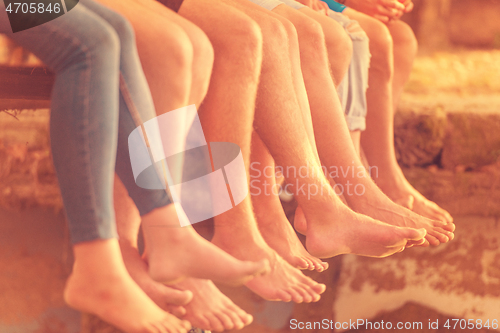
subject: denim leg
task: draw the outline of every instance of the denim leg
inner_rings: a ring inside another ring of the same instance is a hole
[[[57,74],[52,96],[50,128],[51,134],[51,144],[54,162],[68,219],[72,242],[76,243],[93,240],[113,238],[117,237],[112,200],[113,177],[118,128],[119,64],[119,39],[113,28],[101,18],[80,3],[72,11],[54,20],[39,26],[7,36],[35,54]]]
[[[156,208],[168,205],[171,201],[165,190],[152,190],[139,187],[136,183],[132,171],[128,147],[128,137],[135,128],[140,125],[135,123],[131,113],[136,111],[140,119],[144,122],[156,117],[153,101],[137,52],[133,28],[125,18],[109,9],[95,2],[83,0],[87,7],[100,16],[114,28],[119,38],[121,47],[120,60],[120,69],[122,80],[120,87],[119,118],[118,146],[116,164],[116,172],[128,191],[130,196],[136,205],[141,215],[145,215]]]

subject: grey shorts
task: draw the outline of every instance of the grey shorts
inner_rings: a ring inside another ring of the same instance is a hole
[[[330,11],[329,16],[341,25],[352,40],[353,48],[353,53],[350,66],[345,77],[337,89],[339,96],[345,115],[348,127],[350,131],[362,131],[366,129],[366,118],[367,110],[366,91],[368,87],[368,73],[370,62],[369,40],[366,34],[362,31],[350,32],[348,28],[350,24],[357,24],[357,22],[349,19],[347,16],[336,12]]]
[[[305,6],[301,4],[296,1],[292,0],[249,0],[252,2],[266,9],[271,10],[282,4],[284,4],[295,9],[299,9],[304,7]]]
[[[358,130],[363,131],[366,127],[366,115],[367,111],[366,96],[366,92],[368,85],[368,72],[370,60],[370,54],[368,44],[368,37],[363,31],[355,32],[350,32],[347,28],[353,22],[357,24],[357,22],[351,20],[346,16],[336,12],[330,11],[329,16],[343,27],[353,42],[353,56],[346,76],[342,81],[338,88],[338,93],[345,115],[349,130],[354,131]],[[284,4],[295,9],[300,9],[306,6],[294,0],[249,0],[252,2],[266,9],[271,10],[282,4]]]

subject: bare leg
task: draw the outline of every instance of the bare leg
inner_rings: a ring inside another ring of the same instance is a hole
[[[453,220],[449,213],[424,197],[409,184],[397,162],[394,147],[394,111],[404,86],[410,74],[416,51],[416,42],[412,31],[406,24],[400,21],[391,22],[387,26],[375,19],[361,13],[346,9],[346,14],[359,22],[370,38],[370,48],[372,55],[367,96],[368,105],[367,128],[361,138],[362,147],[369,164],[377,168],[378,174],[374,180],[383,192],[391,199],[423,216],[433,219],[451,223]]]
[[[155,303],[162,308],[180,317],[186,313],[185,309],[181,306],[191,302],[193,295],[189,291],[185,292],[164,285],[153,280],[148,273],[149,268],[147,264],[140,256],[138,248],[138,236],[141,220],[139,213],[133,202],[119,178],[115,176],[114,193],[114,201],[118,235],[120,247],[125,265],[129,273],[134,280]]]
[[[343,193],[351,207],[356,211],[393,225],[417,228],[425,228],[429,234],[427,238],[435,244],[448,241],[452,234],[441,228],[444,223],[430,221],[400,207],[387,198],[366,174],[358,156],[351,141],[333,84],[326,74],[328,66],[326,55],[326,50],[318,47],[321,43],[317,39],[322,38],[321,26],[317,24],[320,31],[315,33],[311,29],[311,23],[305,24],[309,18],[300,12],[310,10],[306,8],[299,11],[293,10],[284,6],[279,6],[273,11],[281,14],[292,22],[297,29],[301,51],[302,68],[312,113],[316,140],[320,157],[327,167],[341,168],[345,172],[348,167],[356,171],[345,175],[341,172],[331,175],[344,190]],[[308,217],[305,206],[299,201],[300,197],[296,197],[309,222],[317,219]],[[363,191],[363,195],[354,195],[352,187],[356,186]],[[274,153],[264,135],[258,132],[272,153]],[[273,124],[268,118],[265,124]],[[273,154],[279,165],[278,158]],[[359,175],[358,170],[363,171]],[[279,122],[283,123],[282,117]]]
[[[321,25],[321,29],[324,35],[324,46],[326,46],[328,63],[332,76],[335,87],[337,88],[346,75],[351,60],[353,49],[351,40],[345,32],[343,27],[331,18],[315,11],[308,7],[298,10],[302,13],[306,15]],[[308,66],[304,62],[302,66]]]
[[[116,239],[80,243],[74,246],[75,263],[72,274],[68,280],[64,296],[67,303],[71,306],[81,311],[95,314],[127,332],[156,332],[161,331],[172,332],[187,331],[190,327],[189,323],[181,321],[160,309],[139,287],[128,274],[120,254],[120,248]]]
[[[183,3],[180,13],[201,27],[211,40],[215,53],[214,70],[207,97],[204,102],[200,117],[208,141],[223,141],[236,143],[240,146],[248,171],[253,117],[262,53],[262,37],[259,27],[248,16],[234,8],[220,2],[187,0]],[[213,242],[236,257],[245,260],[259,260],[266,259],[271,262],[271,274],[250,280],[246,285],[259,295],[267,299],[290,301],[310,301],[319,299],[319,294],[324,291],[324,287],[307,278],[299,271],[289,265],[282,259],[267,245],[259,232],[252,209],[250,197],[248,195],[245,200],[229,211],[215,217],[215,234]]]
[[[405,228],[396,228],[357,214],[353,212],[340,202],[322,173],[303,126],[301,115],[294,100],[288,93],[294,89],[287,86],[291,83],[289,59],[283,51],[287,46],[286,41],[296,33],[290,22],[274,12],[282,12],[291,16],[295,14],[305,19],[303,32],[315,48],[315,55],[320,54],[313,61],[325,60],[324,64],[327,68],[326,51],[321,49],[322,41],[321,27],[302,14],[283,5],[278,6],[270,13],[253,4],[243,1],[238,1],[239,6],[257,22],[263,31],[264,41],[264,59],[257,101],[256,116],[254,124],[255,129],[271,153],[278,165],[293,171],[285,174],[288,184],[294,188],[294,192],[309,221],[307,233],[307,248],[314,256],[327,257],[349,252],[366,255],[385,256],[401,250],[410,238],[421,239],[426,232]],[[357,229],[362,223],[365,236],[358,233],[357,238],[347,230],[353,228]],[[334,87],[329,72],[323,68],[316,71],[319,76],[322,72]],[[342,225],[337,219],[350,221],[352,223]],[[299,169],[308,173],[305,177],[297,173]],[[369,238],[374,246],[364,247]]]
[[[201,237],[190,226],[181,228],[178,219],[178,214],[183,214],[182,210],[177,212],[172,204],[154,210],[143,216],[142,224],[147,247],[147,255],[150,275],[159,282],[171,283],[186,277],[210,278],[218,281],[232,283],[242,283],[267,270],[267,262],[242,262],[229,255]],[[153,10],[136,1],[100,0],[130,20],[136,32],[138,49],[150,87],[157,112],[163,113],[186,105],[190,96],[191,86],[193,54],[193,47],[187,33],[179,25],[172,23],[169,17],[178,15],[162,5]],[[178,146],[182,147],[185,138],[184,133],[177,133]],[[202,41],[201,45],[209,45],[208,41]],[[200,31],[199,38],[204,39],[203,35]],[[205,70],[204,74],[209,74],[211,70]],[[211,47],[207,53],[210,58]],[[175,92],[173,98],[168,94]],[[208,82],[208,75],[204,80]]]
[[[137,244],[137,238],[140,225],[140,216],[119,179],[115,176],[115,206],[118,231],[120,238],[120,246],[127,269],[135,281],[157,305],[170,312],[191,322],[196,327],[208,330],[217,330],[237,328],[241,328],[251,322],[252,317],[235,305],[215,287],[211,281],[189,278],[171,288],[153,280],[148,273],[148,265],[139,255]]]
[[[409,78],[412,70],[418,47],[416,38],[410,26],[399,20],[389,22],[387,25],[393,41],[393,54],[394,70],[392,83],[393,85],[393,110],[397,110],[397,106],[405,85]]]
[[[291,225],[287,219],[282,208],[278,194],[278,188],[274,171],[275,165],[271,155],[256,133],[254,131],[252,141],[251,187],[252,201],[260,230],[266,242],[282,257],[293,266],[302,269],[306,269],[322,271],[328,267],[328,264],[323,262],[309,254],[297,237]]]

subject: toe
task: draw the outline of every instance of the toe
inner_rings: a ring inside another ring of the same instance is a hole
[[[404,228],[400,228],[403,238],[406,238],[407,240],[418,241],[424,238],[426,234],[427,233],[425,229],[421,228],[422,229]]]
[[[437,227],[433,228],[433,230],[428,233],[430,234],[436,238],[442,243],[445,243],[449,241],[449,238],[444,230],[440,228]]]
[[[211,328],[211,326],[210,322],[206,316],[199,314],[198,314],[193,318],[189,318],[193,325],[201,329],[208,330],[212,329]]]
[[[308,270],[312,270],[311,271],[315,270],[315,264],[310,258],[304,257],[303,260],[307,261],[308,265]]]
[[[210,330],[213,331],[222,332],[224,329],[224,327],[220,320],[212,313],[208,314],[205,315],[205,316],[208,320],[210,323]]]
[[[284,302],[288,302],[292,301],[292,295],[289,293],[283,290],[278,290],[276,293],[276,300],[279,300]]]
[[[181,327],[187,331],[189,331],[192,327],[191,323],[189,321],[183,320],[181,322]]]
[[[182,306],[177,306],[167,305],[167,307],[166,307],[168,311],[177,317],[183,317],[186,313],[186,309]]]
[[[239,330],[243,328],[245,325],[243,321],[240,317],[236,312],[229,308],[228,307],[225,311],[225,313],[231,320],[233,325],[233,329]]]
[[[292,297],[293,302],[298,303],[302,303],[304,300],[300,293],[296,290],[292,288],[291,288],[288,290],[287,291]]]
[[[215,314],[226,330],[232,330],[235,326],[231,317],[226,314],[225,311],[224,312],[220,312]]]
[[[252,315],[249,314],[237,306],[233,304],[231,304],[228,308],[230,311],[232,313],[238,317],[242,322],[245,326],[250,324],[253,320],[253,319]]]
[[[304,258],[298,257],[294,257],[292,260],[291,265],[301,270],[310,269],[310,263]]]
[[[294,289],[302,296],[303,302],[308,303],[312,302],[313,297],[312,297],[306,289],[301,286],[296,286]]]
[[[441,243],[437,238],[430,234],[427,234],[426,236],[426,240],[428,241],[430,245],[435,246],[439,245]]]
[[[319,293],[318,295],[310,286],[304,285],[302,286],[305,291],[307,295],[308,303],[311,302],[315,302],[320,299]]]

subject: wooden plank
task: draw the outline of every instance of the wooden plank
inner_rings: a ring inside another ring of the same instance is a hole
[[[41,109],[50,108],[50,100],[20,99],[0,99],[0,112],[10,110],[36,109]]]
[[[34,101],[50,101],[51,93],[55,78],[53,73],[45,67],[18,67],[0,66],[0,100],[6,99],[11,101],[8,103],[15,103],[14,100],[18,100],[20,104],[22,100],[26,100],[27,105],[29,100]],[[17,108],[23,109],[31,107],[22,106]]]

